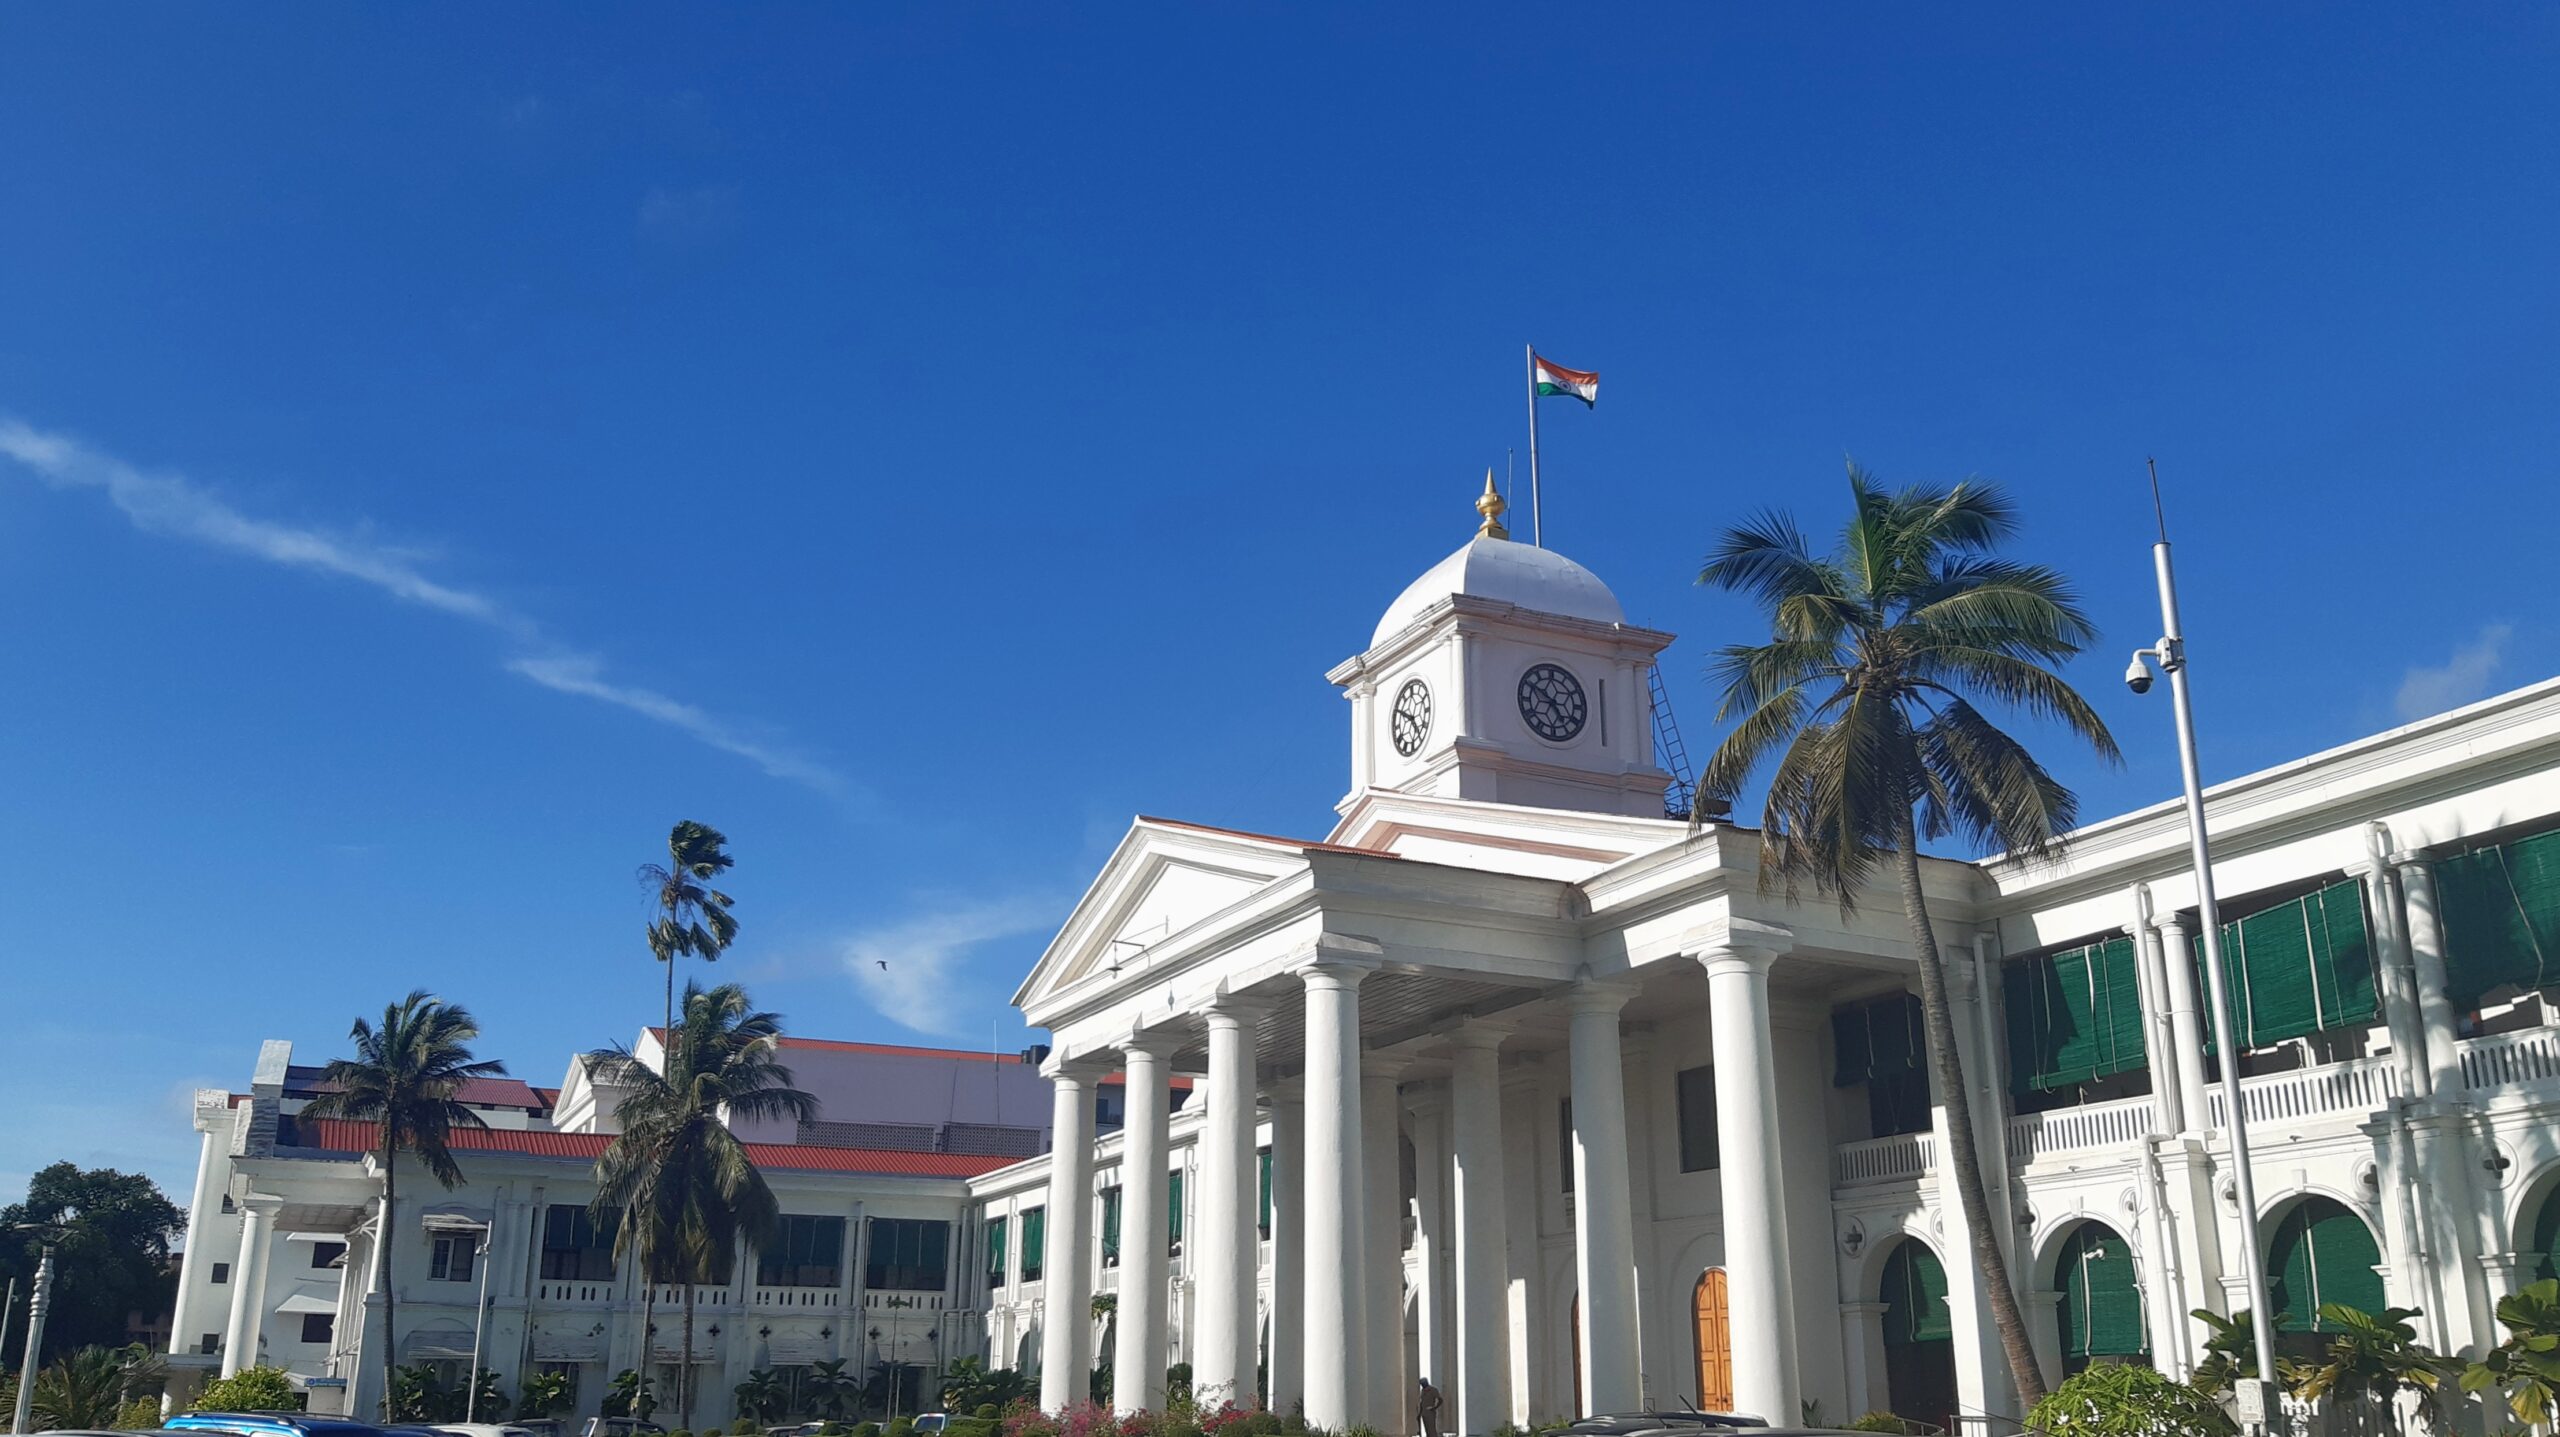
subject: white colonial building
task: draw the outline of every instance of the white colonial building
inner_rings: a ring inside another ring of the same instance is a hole
[[[594,1416],[615,1374],[650,1363],[665,1394],[682,1353],[681,1288],[659,1288],[654,1337],[643,1337],[636,1263],[615,1261],[612,1236],[588,1218],[594,1163],[616,1131],[617,1092],[592,1083],[584,1060],[573,1060],[559,1089],[509,1079],[472,1081],[459,1096],[485,1123],[450,1140],[466,1183],[448,1192],[404,1157],[393,1226],[383,1228],[383,1181],[368,1125],[298,1116],[320,1087],[322,1068],[294,1064],[289,1043],[269,1041],[246,1092],[200,1092],[194,1118],[202,1139],[169,1360],[173,1396],[182,1399],[206,1377],[260,1362],[289,1372],[317,1410],[374,1414],[381,1391],[381,1266],[387,1262],[396,1304],[398,1361],[429,1364],[456,1389],[476,1358],[510,1395],[536,1370],[569,1374],[579,1416]],[[740,1130],[786,1216],[773,1243],[736,1252],[725,1279],[699,1288],[695,1310],[696,1423],[729,1421],[733,1387],[755,1368],[775,1370],[790,1389],[818,1362],[840,1359],[857,1379],[892,1370],[899,1409],[914,1412],[948,1358],[977,1353],[985,1317],[972,1307],[975,1228],[962,1222],[968,1180],[1044,1149],[1050,1084],[1019,1056],[786,1037],[783,1056],[800,1086],[821,1100],[818,1121]],[[635,1051],[656,1062],[660,1035],[649,1030]],[[1106,1124],[1117,1116],[1117,1089],[1104,1094]]]
[[[1117,1406],[1154,1405],[1174,1362],[1208,1395],[1302,1405],[1310,1422],[1409,1432],[1417,1378],[1447,1392],[1459,1432],[1576,1413],[1691,1403],[1839,1423],[1873,1408],[2007,1432],[2016,1416],[1916,1034],[1913,963],[1896,893],[1861,894],[1855,911],[1762,891],[1755,831],[1665,819],[1648,672],[1671,636],[1630,625],[1603,583],[1558,553],[1507,541],[1489,512],[1485,530],[1396,598],[1363,651],[1332,671],[1351,713],[1351,785],[1323,839],[1289,839],[1139,818],[1014,999],[1053,1039],[1055,1152],[969,1179],[979,1234],[963,1307],[984,1312],[992,1361],[1039,1368],[1047,1406],[1080,1398],[1104,1347]],[[2420,1307],[2428,1341],[2454,1352],[2492,1342],[2495,1298],[2549,1268],[2560,1204],[2560,1031],[2540,990],[2560,975],[2560,682],[2545,683],[2219,786],[2209,797],[2260,1210],[2238,1211],[2200,985],[2183,810],[2169,804],[2087,826],[2049,863],[1927,861],[1923,881],[1960,1000],[1960,1039],[2002,1246],[2051,1381],[2092,1360],[2139,1359],[2184,1374],[2207,1333],[2187,1312],[2244,1306],[2243,1225],[2255,1225],[2297,1329],[2325,1302]],[[1097,1137],[1090,1084],[1126,1072],[1126,1126]],[[1201,1083],[1175,1114],[1177,1079]]]

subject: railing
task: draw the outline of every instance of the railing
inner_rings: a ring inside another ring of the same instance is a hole
[[[2560,1029],[2534,1028],[2463,1041],[2460,1045],[2460,1062],[2465,1090],[2475,1091],[2544,1083],[2560,1078]]]
[[[750,1287],[748,1305],[757,1308],[781,1309],[802,1308],[827,1308],[837,1305],[841,1287],[837,1282],[822,1286],[804,1285],[756,1285]]]
[[[2337,1114],[2369,1114],[2384,1108],[2397,1094],[2397,1081],[2390,1057],[2384,1056],[2242,1080],[2244,1115],[2251,1124],[2297,1120]],[[2208,1092],[2208,1113],[2216,1128],[2226,1125],[2224,1097],[2219,1084]]]
[[[1834,1147],[1834,1186],[1844,1187],[1914,1180],[1934,1170],[1935,1158],[1934,1135],[1927,1133],[1915,1133],[1841,1144]]]
[[[2008,1130],[2009,1155],[2014,1164],[2026,1164],[2056,1153],[2129,1144],[2149,1135],[2156,1129],[2156,1101],[2149,1096],[2023,1115],[2011,1119]]]

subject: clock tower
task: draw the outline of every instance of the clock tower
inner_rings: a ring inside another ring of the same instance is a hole
[[[1341,810],[1372,789],[1659,819],[1668,776],[1654,764],[1649,667],[1674,636],[1629,625],[1613,593],[1589,570],[1547,549],[1512,542],[1500,517],[1506,507],[1488,471],[1476,536],[1413,582],[1388,608],[1366,650],[1328,674],[1352,705],[1352,782]]]

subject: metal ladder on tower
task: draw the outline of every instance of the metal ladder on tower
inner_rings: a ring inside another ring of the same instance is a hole
[[[1664,806],[1666,819],[1690,820],[1697,800],[1695,776],[1680,733],[1673,715],[1659,664],[1648,665],[1648,674],[1657,766],[1671,776],[1665,791]]]

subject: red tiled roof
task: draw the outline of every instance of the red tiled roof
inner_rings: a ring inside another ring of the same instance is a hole
[[[1018,1162],[1019,1158],[783,1144],[746,1143],[749,1158],[760,1167],[783,1170],[949,1178],[976,1176]],[[448,1134],[448,1147],[457,1151],[497,1152],[536,1157],[591,1161],[600,1156],[611,1141],[607,1135],[497,1129],[460,1129]],[[370,1125],[340,1118],[298,1122],[300,1145],[325,1151],[360,1153],[371,1150],[376,1134]]]
[[[533,1087],[532,1091],[545,1109],[556,1108],[562,1090],[555,1088]]]

